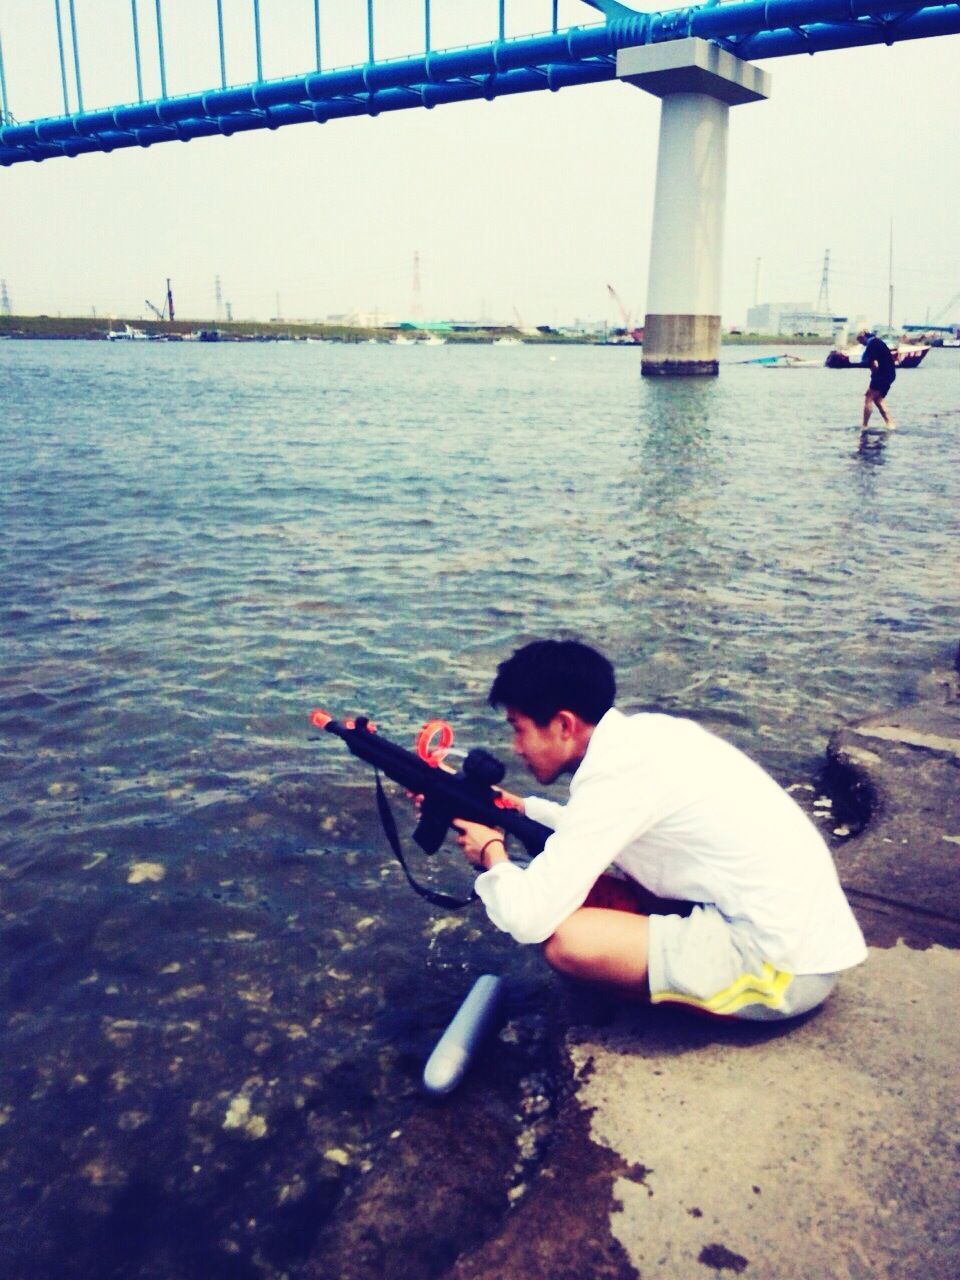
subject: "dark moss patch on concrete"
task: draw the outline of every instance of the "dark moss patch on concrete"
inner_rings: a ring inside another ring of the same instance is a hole
[[[713,1243],[703,1248],[698,1258],[699,1262],[705,1266],[718,1270],[730,1270],[738,1274],[744,1271],[749,1264],[747,1259],[740,1255],[735,1253],[721,1244]]]
[[[590,1113],[570,1098],[563,1109],[554,1134],[549,1155],[519,1207],[505,1219],[497,1236],[463,1259],[449,1272],[446,1280],[539,1280],[548,1275],[553,1280],[636,1280],[639,1274],[611,1230],[611,1216],[620,1206],[613,1192],[614,1181],[630,1168],[616,1153],[595,1143],[590,1136]]]

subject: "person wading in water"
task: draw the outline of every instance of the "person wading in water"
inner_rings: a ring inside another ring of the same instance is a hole
[[[857,334],[858,341],[865,345],[860,365],[871,369],[870,382],[864,398],[861,432],[867,432],[872,410],[875,405],[887,430],[894,430],[896,425],[887,411],[884,401],[896,377],[895,363],[891,351],[884,341],[866,329]]]

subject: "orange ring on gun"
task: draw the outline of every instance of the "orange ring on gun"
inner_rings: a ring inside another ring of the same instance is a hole
[[[415,746],[417,756],[426,763],[434,767],[438,767],[454,741],[454,733],[451,726],[444,720],[434,719],[424,723],[417,736]]]

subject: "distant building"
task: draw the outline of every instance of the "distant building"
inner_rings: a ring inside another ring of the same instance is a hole
[[[785,336],[810,335],[833,338],[837,331],[846,326],[847,317],[808,310],[797,310],[781,312],[778,333]]]
[[[780,314],[785,309],[797,309],[795,304],[765,303],[748,308],[746,325],[747,331],[761,333],[779,333]]]
[[[586,319],[577,316],[570,324],[559,326],[560,331],[573,335],[590,336],[604,334],[610,327],[607,321],[600,319]]]
[[[831,338],[847,323],[847,317],[815,310],[809,303],[767,303],[750,308],[747,313],[747,330],[751,332],[774,334],[785,336],[813,335]]]
[[[368,328],[379,328],[397,324],[396,319],[380,311],[366,312],[352,311],[352,312],[328,314],[323,323],[347,327]]]

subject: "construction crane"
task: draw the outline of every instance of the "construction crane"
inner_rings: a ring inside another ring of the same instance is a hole
[[[955,305],[960,304],[960,292],[958,292],[948,302],[936,315],[931,323],[938,324],[946,318],[951,312]]]
[[[641,342],[643,335],[642,329],[631,326],[631,319],[618,294],[612,285],[607,284],[608,293],[614,301],[620,313],[622,320],[622,330],[614,330],[615,335],[623,337],[625,341],[636,342]]]
[[[931,318],[928,310],[928,319],[923,323],[905,324],[903,328],[905,332],[913,334],[927,334],[931,335],[949,333],[952,339],[960,337],[960,325],[955,317],[952,321],[947,318],[960,302],[960,292],[958,292]]]
[[[174,317],[174,305],[170,278],[166,279],[166,295],[163,309],[158,309],[149,299],[145,299],[146,304],[159,321],[173,321]]]
[[[512,311],[516,324],[515,326],[518,332],[530,336],[535,336],[539,331],[535,328],[528,327],[525,323],[516,305],[512,305]]]

